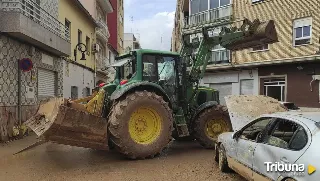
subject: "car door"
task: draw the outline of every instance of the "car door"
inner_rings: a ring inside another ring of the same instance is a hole
[[[254,151],[257,145],[256,139],[259,134],[259,133],[264,132],[264,131],[268,125],[272,122],[273,118],[266,117],[262,117],[250,123],[237,133],[239,136],[235,143],[234,142],[234,146],[236,149],[236,159],[235,157],[237,163],[234,164],[234,169],[241,175],[249,180],[253,179],[252,165],[253,167],[253,157]]]
[[[268,130],[268,134],[263,138],[263,142],[258,144],[255,150],[253,160],[253,168],[254,172],[253,176],[254,180],[278,180],[279,176],[290,177],[297,173],[287,173],[279,171],[275,171],[274,172],[275,168],[268,168],[267,169],[268,165],[279,163],[280,164],[291,164],[295,163],[298,158],[305,152],[308,147],[307,145],[310,145],[311,141],[310,137],[311,137],[309,129],[301,122],[281,118],[277,118],[275,124]]]

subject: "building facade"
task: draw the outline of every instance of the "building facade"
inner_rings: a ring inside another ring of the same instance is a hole
[[[59,0],[59,20],[64,23],[65,27],[70,31],[71,42],[70,49],[70,56],[64,58],[63,67],[64,83],[63,96],[66,98],[76,99],[78,98],[87,96],[91,94],[91,90],[95,87],[96,73],[96,67],[97,63],[95,57],[97,52],[94,45],[96,44],[96,29],[100,26],[80,2],[79,0]],[[86,51],[83,54],[82,51]]]
[[[123,48],[124,32],[124,13],[123,0],[110,0],[110,2],[114,10],[113,12],[108,14],[107,19],[107,23],[109,28],[110,36],[109,41],[108,39],[109,54],[108,52],[110,63],[107,65],[114,63],[115,59],[115,57],[124,52]],[[107,82],[109,82],[113,80],[115,75],[115,71],[113,68],[109,68],[108,71],[108,78]]]
[[[96,50],[95,58],[96,64],[96,75],[97,77],[95,81],[95,85],[100,82],[103,81],[103,82],[107,82],[108,78],[108,71],[106,67],[107,65],[111,63],[113,57],[109,47],[108,45],[108,41],[110,37],[109,28],[107,24],[107,19],[108,13],[112,13],[113,12],[113,8],[109,0],[94,0],[90,1],[84,0],[80,0],[80,1],[83,5],[89,12],[92,17],[98,22],[99,26],[96,30],[96,44],[94,47]]]
[[[1,0],[0,3],[0,34],[0,140],[6,140],[15,135],[13,128],[22,123],[36,112],[39,102],[50,97],[59,96],[63,96],[63,59],[60,57],[69,56],[71,52],[70,45],[70,39],[68,31],[59,20],[58,14],[59,0],[27,1],[5,1]],[[23,60],[28,59],[32,61],[32,68],[28,71],[23,71],[20,69],[28,67],[24,64],[18,64]]]
[[[187,24],[185,22],[183,31],[189,31],[197,28],[197,26],[205,26],[211,23],[213,17],[218,18],[226,17],[222,20],[229,20],[230,24],[225,26],[240,26],[241,20],[247,18],[252,21],[257,18],[262,21],[274,20],[279,40],[279,42],[268,45],[263,45],[244,50],[231,52],[218,46],[213,49],[211,59],[207,68],[207,72],[201,83],[219,90],[221,102],[224,103],[223,97],[232,94],[236,95],[249,94],[257,95],[261,94],[276,98],[280,101],[295,102],[298,106],[307,107],[320,107],[319,100],[319,86],[317,66],[319,46],[320,17],[316,12],[320,5],[318,1],[307,1],[292,0],[284,2],[279,0],[270,1],[256,0],[249,1],[237,0],[221,0],[217,1],[197,0],[190,0],[190,11]]]
[[[320,57],[318,53],[320,45],[319,43],[320,33],[320,16],[317,12],[320,7],[320,2],[315,0],[306,1],[290,0],[285,2],[277,0],[275,1],[256,1],[247,4],[240,0],[234,0],[234,12],[235,16],[241,18],[246,17],[251,20],[258,18],[262,21],[273,19],[275,21],[279,42],[268,45],[263,45],[250,49],[234,52],[232,60],[234,64],[254,66],[258,68],[259,75],[259,94],[263,94],[277,99],[281,101],[293,102],[299,106],[304,107],[320,107],[319,94],[319,81],[316,76],[320,74],[318,68],[320,65]],[[241,10],[246,8],[246,11]]]
[[[139,41],[135,36],[133,33],[124,33],[124,44],[125,52],[130,52],[131,50],[140,49],[141,49],[141,46]]]

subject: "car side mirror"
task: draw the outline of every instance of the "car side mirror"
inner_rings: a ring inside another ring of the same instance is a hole
[[[234,132],[232,135],[232,139],[235,139],[235,141],[238,137],[238,132]]]

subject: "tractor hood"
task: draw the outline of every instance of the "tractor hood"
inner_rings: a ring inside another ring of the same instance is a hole
[[[277,100],[273,98],[262,95],[233,95],[231,96],[226,96],[225,99],[233,129],[235,131],[239,130],[244,126],[259,116],[263,114],[269,114],[277,112],[284,112],[288,110]]]

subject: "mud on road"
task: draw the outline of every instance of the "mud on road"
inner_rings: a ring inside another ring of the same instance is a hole
[[[25,145],[27,145],[26,141],[33,142],[31,138],[17,141],[8,145],[1,145],[0,152],[0,180],[47,180],[62,181],[66,180],[77,181],[105,180],[120,181],[161,181],[165,180],[184,181],[215,181],[241,181],[245,180],[235,173],[224,174],[219,171],[217,165],[213,159],[213,150],[204,149],[196,143],[181,143],[173,142],[168,150],[167,150],[159,157],[152,159],[133,161],[135,160],[128,160],[114,151],[106,152],[48,143],[42,145],[20,154],[13,156],[12,154]]]

